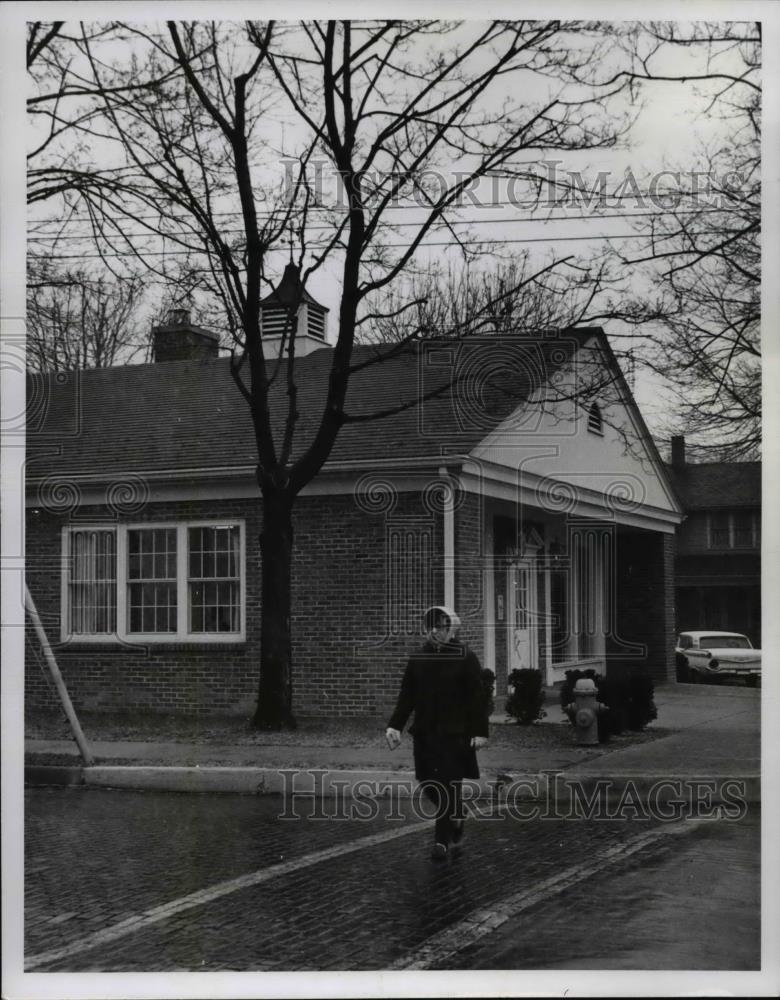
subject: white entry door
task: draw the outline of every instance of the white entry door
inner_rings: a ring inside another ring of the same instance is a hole
[[[508,614],[509,669],[538,669],[537,604],[537,577],[534,559],[525,558],[511,564],[508,571],[509,616]]]

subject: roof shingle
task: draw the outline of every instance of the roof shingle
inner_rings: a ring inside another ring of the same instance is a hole
[[[31,476],[135,473],[254,466],[257,461],[249,409],[233,381],[228,357],[203,361],[183,361],[29,376],[27,429]],[[356,346],[351,363],[359,368],[351,377],[345,410],[356,416],[413,403],[417,404],[382,419],[344,424],[329,459],[329,464],[436,457],[446,453],[466,455],[495,426],[525,400],[535,381],[529,371],[547,371],[563,362],[592,329],[551,337],[502,339],[498,354],[495,339],[424,342],[395,355],[391,347]],[[295,360],[299,416],[292,459],[299,457],[315,435],[326,397],[333,350],[326,348]],[[287,410],[286,362],[281,362],[269,402],[277,442]]]
[[[681,467],[667,466],[687,510],[735,507],[758,507],[761,503],[761,462],[756,462],[689,464]]]

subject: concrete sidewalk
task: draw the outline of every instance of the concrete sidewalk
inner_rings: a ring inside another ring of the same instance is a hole
[[[483,791],[515,781],[532,782],[553,771],[583,788],[610,782],[619,790],[630,781],[642,793],[661,781],[708,781],[716,784],[716,798],[724,781],[742,781],[749,802],[760,801],[760,690],[739,687],[669,684],[656,689],[657,724],[669,734],[646,742],[620,746],[618,742],[585,748],[564,741],[521,753],[490,744],[480,752]],[[83,783],[105,787],[125,787],[183,791],[223,791],[286,794],[292,790],[319,795],[342,794],[368,781],[377,787],[411,790],[414,786],[410,739],[393,754],[379,738],[373,743],[356,746],[290,745],[227,745],[129,740],[91,742],[94,757],[117,763],[81,768],[75,743],[67,740],[25,740],[26,754],[72,754],[73,767],[27,766],[25,777],[29,783]],[[548,724],[563,720],[559,706],[548,699]]]

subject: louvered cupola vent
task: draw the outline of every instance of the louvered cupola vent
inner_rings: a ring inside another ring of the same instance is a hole
[[[278,357],[280,352],[289,353],[291,340],[294,340],[296,356],[303,356],[327,345],[327,309],[317,302],[305,289],[301,281],[299,270],[292,262],[286,266],[281,282],[260,304],[263,347],[266,357]]]

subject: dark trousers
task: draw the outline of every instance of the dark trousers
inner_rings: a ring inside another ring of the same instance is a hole
[[[449,846],[453,840],[453,834],[457,821],[463,820],[462,797],[462,783],[461,779],[447,781],[429,780],[423,783],[423,792],[436,809],[436,817],[434,831],[434,841]]]

